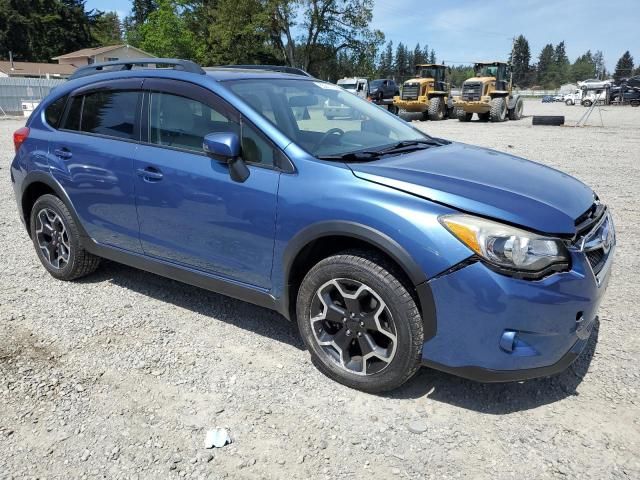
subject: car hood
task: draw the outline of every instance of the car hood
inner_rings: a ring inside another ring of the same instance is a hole
[[[575,220],[590,208],[594,201],[594,191],[578,180],[557,170],[512,155],[459,143],[444,145],[402,155],[392,156],[368,163],[350,163],[349,166],[357,177],[393,188],[470,213],[493,218],[543,233],[567,236],[576,234]]]

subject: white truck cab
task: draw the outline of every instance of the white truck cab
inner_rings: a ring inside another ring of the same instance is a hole
[[[348,91],[366,99],[369,93],[369,84],[368,79],[364,78],[352,77],[346,77],[337,81],[337,85],[343,88]]]

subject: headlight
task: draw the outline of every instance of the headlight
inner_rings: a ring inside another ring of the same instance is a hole
[[[454,214],[439,217],[441,224],[460,241],[489,263],[505,269],[522,271],[527,273],[540,272],[555,264],[559,267],[568,265],[569,255],[562,241],[523,230],[500,223],[465,214]]]

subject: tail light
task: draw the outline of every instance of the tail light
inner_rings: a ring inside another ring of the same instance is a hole
[[[28,127],[22,127],[14,132],[13,136],[13,140],[16,153],[17,153],[20,147],[28,137],[30,130]]]

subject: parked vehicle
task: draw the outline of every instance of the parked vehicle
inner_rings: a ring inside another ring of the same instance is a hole
[[[397,113],[397,109],[394,105],[394,97],[399,95],[398,85],[391,79],[377,79],[369,82],[369,100],[378,105],[386,108],[393,113]]]
[[[510,381],[550,375],[566,369],[588,343],[610,275],[616,240],[610,211],[586,185],[564,173],[506,154],[432,137],[338,86],[308,77],[264,70],[203,69],[189,61],[163,60],[165,68],[143,68],[143,60],[121,61],[124,70],[104,72],[99,64],[82,67],[84,76],[57,87],[13,136],[16,154],[9,171],[20,215],[42,265],[55,279],[74,280],[94,272],[102,257],[273,309],[295,322],[315,364],[326,375],[351,387],[373,392],[398,388],[423,365],[481,381]],[[344,104],[358,114],[350,119],[329,122],[321,113],[327,100]],[[293,115],[300,108],[308,109],[308,118]]]
[[[449,68],[443,65],[431,64],[420,64],[415,67],[415,78],[409,80],[404,83],[401,94],[394,97],[393,103],[397,109],[412,113],[422,113],[422,120],[442,120],[453,115],[453,106],[451,98],[451,88],[448,80]]]
[[[578,86],[582,87],[595,88],[605,88],[612,85],[614,81],[610,80],[588,79],[586,80],[577,82]]]
[[[610,95],[612,101],[618,103],[628,103],[633,106],[640,106],[640,88],[628,87],[630,86],[624,85],[619,87],[615,87],[611,88]]]
[[[554,97],[550,95],[544,95],[541,100],[542,103],[554,103],[555,101]]]
[[[481,121],[503,122],[507,119],[518,120],[522,117],[523,101],[519,95],[513,93],[512,86],[512,77],[511,66],[504,62],[479,62],[474,65],[475,76],[466,80],[463,84],[461,96],[454,96],[454,105],[457,110],[457,116],[460,121],[469,122],[475,112]]]
[[[553,94],[552,98],[554,102],[564,102],[564,94],[560,94],[562,93],[554,95]]]
[[[607,100],[607,94],[606,89],[590,89],[588,90],[584,90],[581,102],[580,102],[582,106],[589,107],[596,102],[605,103]]]
[[[572,92],[564,95],[563,99],[566,105],[570,105],[581,104],[583,96],[583,92],[584,93],[582,89],[577,89]]]
[[[356,78],[344,78],[337,81],[337,85],[350,92],[353,93],[362,98],[367,98],[370,92],[369,83],[368,79],[364,78]]]

